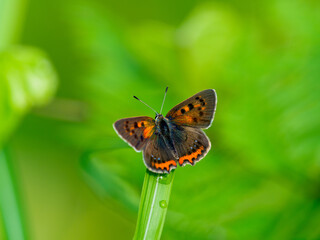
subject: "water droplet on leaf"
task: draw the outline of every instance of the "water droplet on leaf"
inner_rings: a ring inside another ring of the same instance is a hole
[[[166,200],[161,200],[159,203],[160,207],[163,208],[167,208],[167,204]]]

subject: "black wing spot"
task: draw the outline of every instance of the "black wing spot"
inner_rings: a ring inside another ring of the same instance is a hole
[[[204,100],[202,98],[198,101],[203,102],[204,102]]]
[[[203,116],[204,113],[201,111],[199,113],[200,116]]]
[[[134,136],[135,139],[138,139],[138,137],[136,133]]]
[[[130,123],[128,122],[130,121],[126,121],[126,124]]]
[[[141,134],[140,138],[141,142],[144,141],[144,138]]]
[[[143,121],[142,123],[141,121],[141,126],[144,127],[145,126]]]
[[[182,109],[180,110],[183,115],[186,111],[185,110],[185,109]]]
[[[189,111],[193,109],[194,107],[192,103],[190,103],[188,104],[189,110]]]
[[[134,128],[138,128],[138,126],[137,122],[134,122]]]
[[[131,132],[133,135],[135,133],[133,129]]]
[[[197,100],[199,100],[199,97],[194,98]]]
[[[196,124],[198,121],[198,119],[197,118],[193,118],[193,120]]]
[[[201,102],[202,107],[203,106],[207,104],[205,102]]]

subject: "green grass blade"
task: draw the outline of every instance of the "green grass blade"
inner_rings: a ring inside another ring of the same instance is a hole
[[[139,210],[137,224],[134,239],[160,239],[166,215],[169,200],[173,181],[174,177],[174,171],[169,174],[161,175],[153,173],[147,170],[145,176],[142,190]]]
[[[27,239],[26,228],[24,222],[24,217],[22,216],[21,205],[18,197],[16,184],[14,179],[13,172],[11,168],[10,161],[6,152],[2,149],[0,152],[0,208],[4,220],[4,224],[7,237],[8,240],[20,240]]]
[[[0,37],[1,35],[0,42],[0,50],[2,50],[13,44],[17,43],[20,34],[24,16],[25,9],[27,4],[25,0],[0,0]]]

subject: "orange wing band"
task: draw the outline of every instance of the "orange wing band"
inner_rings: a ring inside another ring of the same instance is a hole
[[[157,168],[159,168],[163,170],[165,169],[163,168],[166,168],[168,172],[170,168],[170,165],[177,166],[176,162],[174,160],[170,160],[164,163],[154,163],[155,168],[159,169]]]
[[[197,157],[201,154],[204,149],[204,146],[202,146],[194,152],[189,155],[181,156],[183,157],[179,158],[179,163],[181,166],[184,162],[185,161],[187,160],[188,161],[192,164],[193,164],[195,159],[197,159]]]

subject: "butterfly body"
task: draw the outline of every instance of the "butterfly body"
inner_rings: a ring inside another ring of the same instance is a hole
[[[137,151],[143,151],[143,159],[145,164],[150,171],[158,173],[168,173],[178,165],[182,166],[189,164],[193,165],[204,157],[209,151],[211,146],[210,141],[201,128],[208,128],[211,124],[214,116],[217,100],[215,90],[209,89],[200,92],[179,104],[169,111],[166,117],[158,113],[154,119],[147,117],[138,117],[121,119],[115,122],[114,127],[117,133]]]
[[[162,138],[165,145],[170,152],[171,150],[171,154],[175,157],[173,158],[178,159],[178,156],[177,151],[175,147],[175,142],[174,144],[172,136],[174,133],[174,127],[170,120],[164,117],[160,114],[157,114],[157,115],[155,119],[155,130],[154,134],[159,136],[158,137],[158,138]]]

